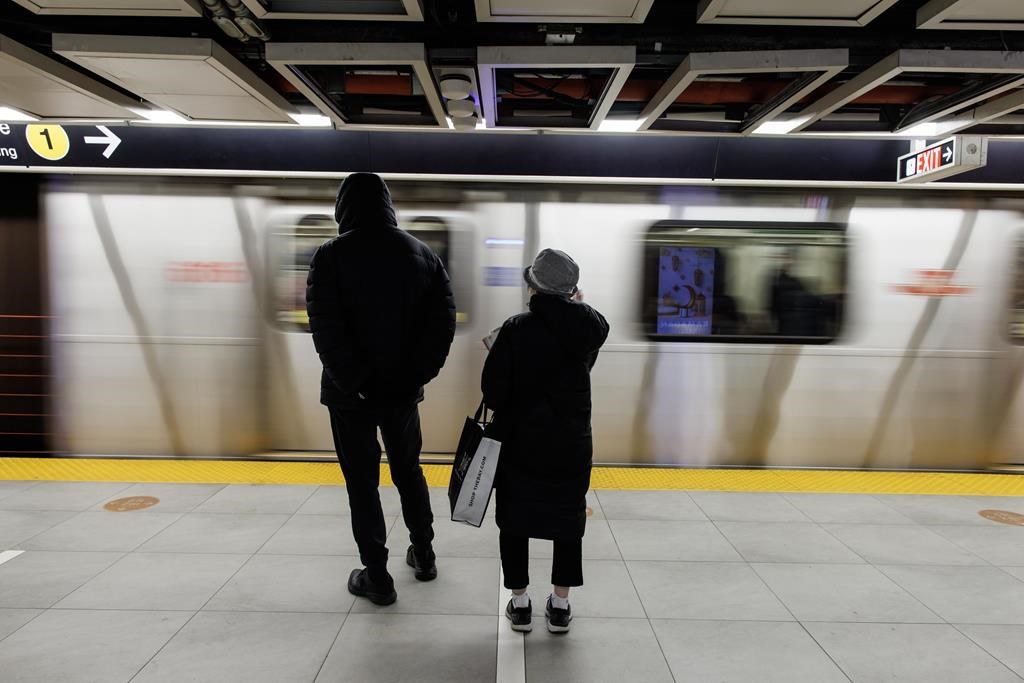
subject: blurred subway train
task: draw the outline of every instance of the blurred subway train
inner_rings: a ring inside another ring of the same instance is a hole
[[[1024,461],[1024,349],[1024,198],[951,192],[525,184],[392,180],[403,227],[437,250],[450,272],[458,308],[458,332],[447,363],[422,406],[425,457],[449,457],[466,415],[479,402],[479,375],[486,352],[480,339],[527,304],[521,269],[544,246],[566,250],[580,263],[585,300],[606,314],[613,330],[593,373],[595,462],[687,466],[761,466],[974,469]],[[50,419],[57,449],[70,453],[206,457],[296,454],[327,457],[332,446],[326,410],[318,403],[319,362],[306,327],[303,297],[306,268],[314,248],[338,230],[331,217],[335,181],[150,180],[54,178],[43,189],[52,368]]]

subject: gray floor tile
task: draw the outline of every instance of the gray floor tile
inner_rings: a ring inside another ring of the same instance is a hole
[[[756,564],[752,567],[800,621],[830,621],[936,623],[942,620],[873,566],[862,565]]]
[[[998,509],[1011,511],[1024,514],[1024,496],[961,496],[964,498],[976,504],[979,509]]]
[[[820,683],[845,683],[848,679],[798,623],[722,621],[689,621],[655,620],[653,625],[676,681],[739,683],[754,681],[761,683],[790,683],[797,681]]]
[[[957,683],[1020,681],[1009,670],[951,626],[942,624],[886,624],[810,623],[806,627],[823,648],[828,652],[853,681],[907,681]]]
[[[498,531],[493,518],[486,518],[483,525],[478,528],[444,519],[435,518],[434,527],[435,535],[433,546],[438,557],[482,557],[493,558],[499,556]],[[403,558],[410,541],[408,531],[402,520],[398,520],[392,528],[388,538],[388,543],[391,553],[397,558],[399,553]]]
[[[950,524],[957,525],[970,524],[987,525],[992,523],[977,513],[986,507],[962,496],[939,495],[877,495],[877,499],[907,517],[920,524],[932,525],[937,524]]]
[[[589,683],[619,683],[623,681],[664,682],[671,683],[673,678],[648,620],[583,618],[574,618],[571,632],[563,636],[553,636],[544,632],[531,634],[525,641],[526,677],[531,683],[582,681]]]
[[[24,481],[14,480],[0,480],[0,499],[25,490],[37,484],[37,481],[29,480]]]
[[[377,607],[364,598],[357,599],[352,608],[353,613],[376,613],[383,609],[388,613],[427,614],[497,615],[496,593],[499,583],[499,559],[438,557],[438,577],[430,582],[419,582],[414,579],[413,570],[405,564],[405,552],[394,554],[389,563],[389,570],[393,577],[399,600],[391,606],[384,608]]]
[[[748,562],[791,562],[856,564],[865,561],[860,557],[814,523],[795,523],[775,522],[767,523],[745,522],[718,522],[718,528]]]
[[[188,612],[49,610],[0,643],[0,670],[4,681],[52,681],[112,683],[127,681],[157,652],[192,615]]]
[[[596,520],[592,519],[587,521],[583,543],[583,559],[622,559],[620,552],[607,520]],[[529,553],[531,557],[546,558],[551,558],[553,554],[553,545],[551,541],[540,539],[530,539]]]
[[[607,519],[626,519],[696,521],[705,521],[708,519],[686,491],[651,491],[601,490],[597,495]]]
[[[223,586],[248,558],[244,555],[181,554],[151,554],[135,553],[126,556],[55,605],[61,608],[94,609],[192,610],[199,610],[209,598]]]
[[[791,621],[793,617],[748,565],[740,563],[692,563],[641,561],[628,561],[627,565],[637,591],[650,619],[660,618]]]
[[[836,523],[903,524],[913,524],[912,520],[870,495],[813,493],[788,493],[783,494],[787,501],[796,507],[809,518],[818,523]]]
[[[140,514],[133,512],[90,511],[81,513],[22,543],[20,547],[27,550],[108,551],[130,552],[180,518],[181,513],[162,513]]]
[[[645,613],[624,562],[617,560],[585,560],[583,564],[584,586],[571,589],[570,596],[573,614],[582,617],[615,618],[645,618]],[[533,624],[542,626],[546,600],[551,591],[551,561],[544,559],[534,559],[530,561],[530,592],[534,616],[542,620]],[[509,591],[505,601],[512,595]]]
[[[78,514],[74,511],[40,511],[18,510],[0,510],[0,550],[17,548],[18,544],[29,539]]]
[[[184,627],[134,679],[132,683],[196,681],[245,681],[249,683],[306,683],[313,680],[336,635],[345,615],[337,614],[306,614],[239,612],[200,612]]]
[[[255,553],[288,520],[288,516],[281,514],[253,514],[197,513],[187,514],[142,545],[138,550],[145,552],[184,553]]]
[[[260,552],[277,554],[312,555],[339,555],[358,556],[359,552],[353,536],[350,516],[318,515],[295,515],[276,531],[272,537],[260,548]],[[394,525],[396,517],[385,518],[386,527],[390,529]]]
[[[39,609],[14,609],[0,608],[0,640],[2,640],[26,624],[43,612]]]
[[[694,491],[689,493],[695,502],[710,519],[717,521],[788,522],[809,522],[808,518],[779,493],[750,493]]]
[[[957,628],[991,655],[999,660],[1006,666],[1015,671],[1019,676],[1024,677],[1024,629],[1022,625],[1011,626],[1003,625],[957,625]]]
[[[77,482],[38,482],[36,485],[0,499],[0,509],[13,510],[72,510],[83,511],[129,487],[129,483]]]
[[[319,487],[299,485],[259,485],[237,484],[227,486],[209,498],[196,508],[196,512],[216,513],[256,514],[295,513]]]
[[[939,527],[853,524],[849,525],[826,525],[825,529],[869,562],[875,564],[903,564],[978,565],[986,564],[984,560],[968,552],[933,531]]]
[[[741,557],[711,521],[669,521],[623,520],[611,519],[609,523],[624,560],[720,561],[742,561]]]
[[[586,494],[586,505],[589,509],[588,518],[593,519],[606,519],[607,517],[603,505],[600,500],[596,491],[592,490]]]
[[[320,683],[409,683],[483,683],[496,681],[496,647],[495,616],[406,615],[386,613],[349,615],[317,678]]]
[[[1024,584],[996,567],[900,566],[879,566],[889,577],[949,622],[991,624],[1024,624]]]
[[[1006,566],[1007,567],[1002,567],[1003,571],[1007,572],[1007,573],[1017,577],[1022,581],[1024,581],[1024,567]]]
[[[322,557],[273,555],[256,555],[250,559],[208,603],[203,610],[221,611],[348,612],[355,598],[347,590],[346,583],[350,571],[361,566],[357,558],[337,556]]]
[[[162,513],[173,512],[189,512],[225,487],[221,484],[189,484],[167,483],[137,483],[101,502],[91,509],[102,510],[104,505],[112,500],[125,497],[144,496],[157,498],[159,502],[151,507],[143,508],[134,512],[143,513],[158,512]]]
[[[931,530],[959,546],[987,561],[997,565],[1024,565],[1024,527],[1003,526],[994,524],[990,527],[982,527],[970,525],[956,526],[932,526]]]
[[[51,606],[123,557],[121,553],[91,552],[62,552],[28,551],[0,566],[0,607],[46,608]]]
[[[347,493],[344,486],[332,486],[324,485],[319,487],[297,510],[297,514],[349,515],[349,505]]]

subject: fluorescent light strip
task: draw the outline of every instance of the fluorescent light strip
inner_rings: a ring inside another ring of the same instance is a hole
[[[7,122],[16,122],[37,121],[37,118],[12,108],[4,106],[0,106],[0,121]]]

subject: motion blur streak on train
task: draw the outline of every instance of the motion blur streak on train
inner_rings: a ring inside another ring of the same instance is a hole
[[[439,252],[452,275],[458,306],[458,333],[449,360],[422,407],[426,452],[443,459],[453,451],[464,417],[479,401],[478,376],[486,352],[480,339],[526,303],[520,270],[543,247],[564,249],[580,262],[585,299],[607,315],[613,330],[593,375],[595,458],[597,463],[975,469],[1024,460],[1024,349],[1024,263],[1021,246],[1024,200],[927,191],[895,192],[496,184],[392,182],[403,225]],[[145,184],[83,179],[50,184],[44,195],[49,262],[57,446],[70,453],[212,456],[331,450],[326,412],[318,403],[319,364],[307,330],[302,295],[306,266],[314,247],[337,232],[331,217],[333,183],[284,181],[279,185],[161,180]]]

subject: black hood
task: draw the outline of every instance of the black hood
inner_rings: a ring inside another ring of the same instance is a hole
[[[530,311],[539,316],[565,349],[573,354],[588,355],[598,350],[606,340],[609,330],[608,323],[600,313],[590,306],[580,302],[573,301],[563,296],[543,294],[534,294],[529,303]]]
[[[388,187],[378,175],[370,173],[355,173],[348,176],[341,185],[338,192],[335,208],[335,218],[339,225],[339,234],[362,228],[378,229],[383,228],[397,228],[396,216]]]

